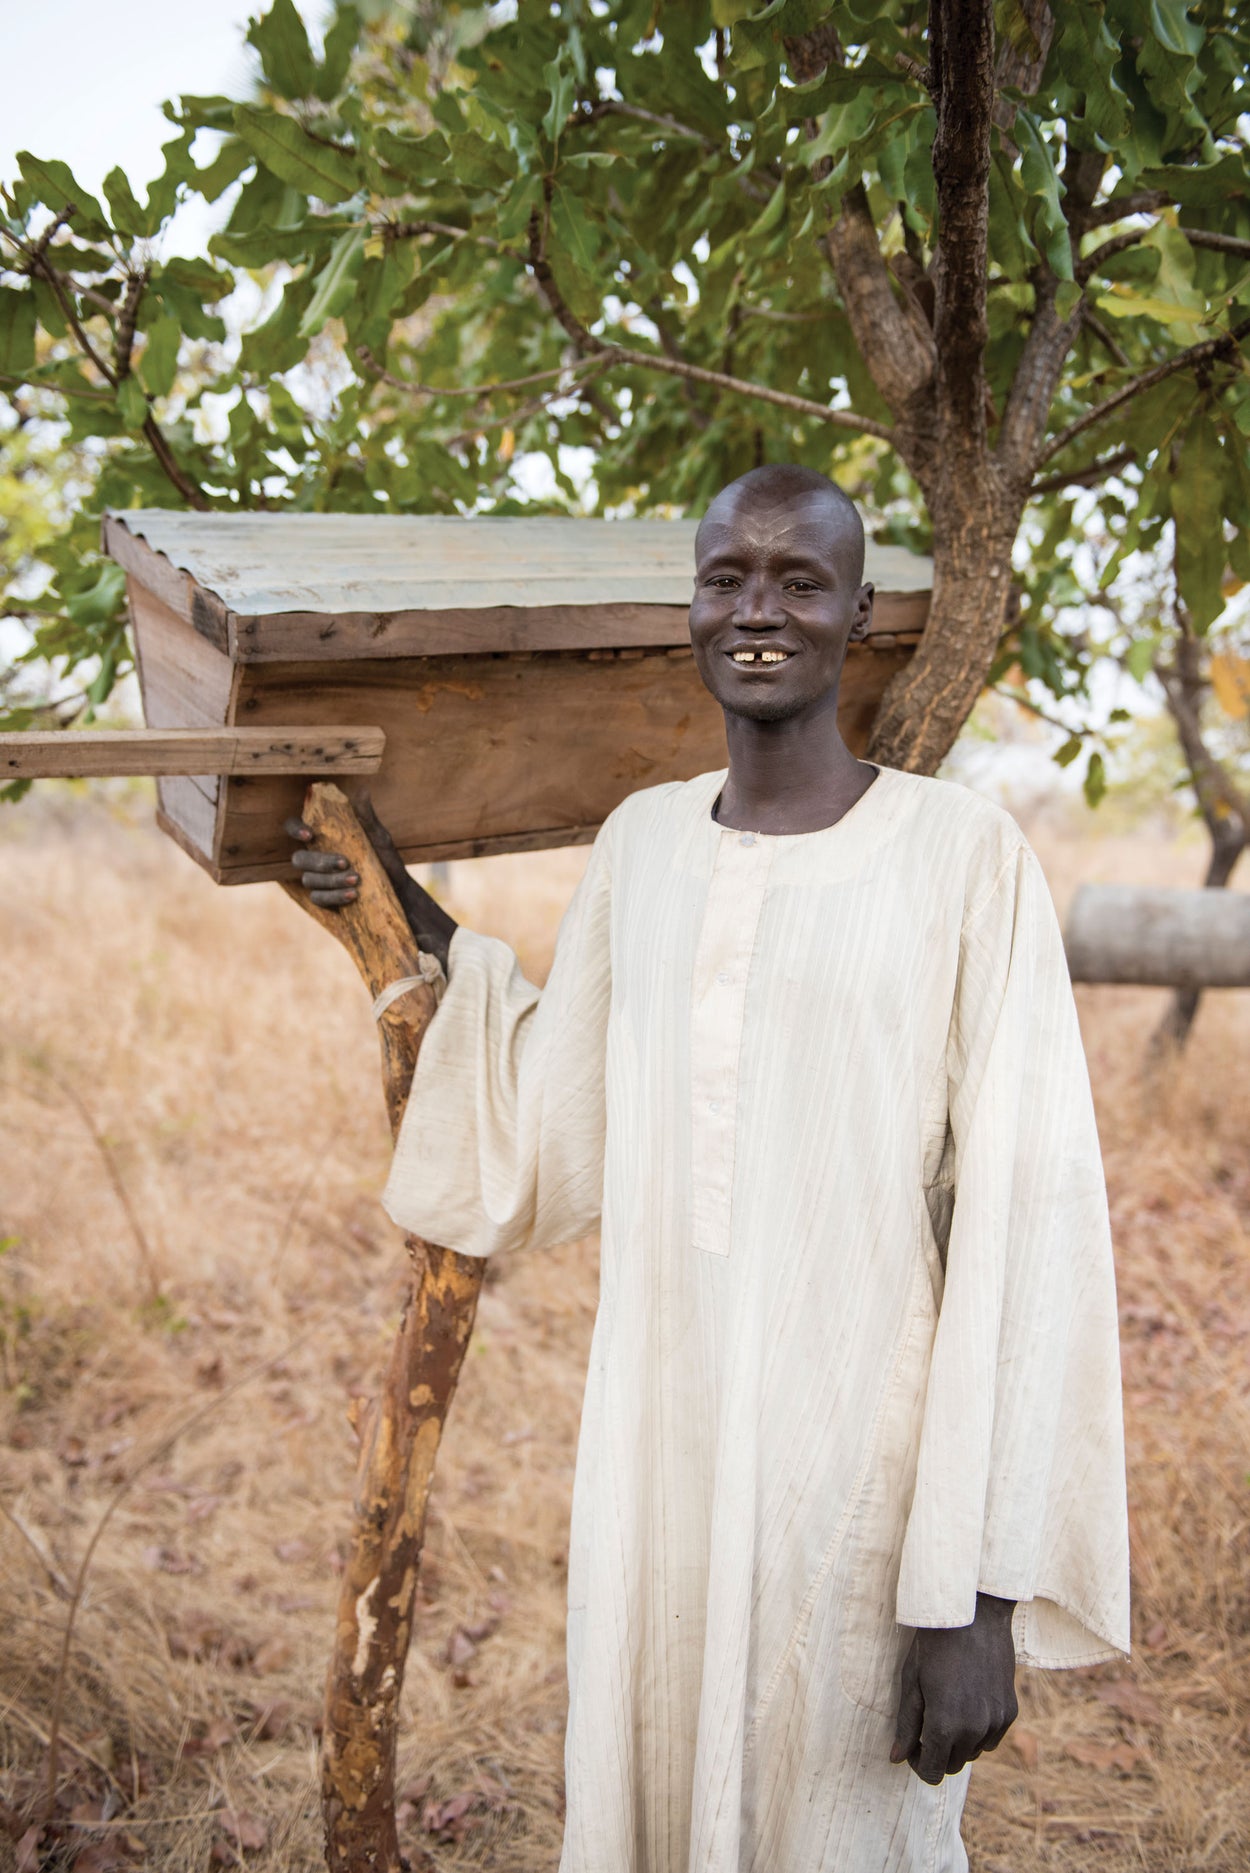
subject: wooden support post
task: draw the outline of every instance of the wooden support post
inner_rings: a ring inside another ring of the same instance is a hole
[[[329,1873],[405,1873],[395,1822],[395,1770],[399,1702],[411,1632],[429,1489],[442,1431],[472,1329],[485,1263],[409,1236],[413,1280],[380,1393],[355,1420],[360,1439],[351,1546],[340,1589],[334,1647],[326,1685],[322,1761],[322,1803]],[[418,973],[417,946],[396,897],[351,806],[338,788],[321,782],[310,787],[303,812],[319,849],[343,852],[361,879],[357,902],[334,913],[315,909],[300,886],[285,886],[294,900],[349,949],[373,997],[394,980]],[[393,1134],[400,1124],[423,1035],[436,1007],[432,991],[423,984],[394,1002],[379,1021],[384,1092]]]

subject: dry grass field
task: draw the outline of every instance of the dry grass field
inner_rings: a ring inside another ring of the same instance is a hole
[[[163,1873],[221,1865],[295,1873],[319,1867],[315,1730],[354,1460],[345,1406],[374,1383],[395,1325],[404,1272],[398,1239],[377,1204],[388,1150],[368,1007],[348,960],[272,886],[220,892],[151,828],[143,790],[90,800],[66,787],[0,816],[0,1872],[74,1866],[82,1873],[141,1866]],[[1018,1729],[975,1774],[966,1830],[976,1873],[1089,1868],[1243,1873],[1250,1848],[1250,996],[1209,996],[1186,1060],[1162,1079],[1146,1071],[1145,1042],[1163,1000],[1154,992],[1090,990],[1080,996],[1113,1203],[1122,1310],[1135,1569],[1135,1654],[1129,1666],[1023,1680]],[[595,1301],[595,1252],[589,1244],[492,1268],[441,1461],[407,1690],[401,1773],[405,1838],[439,1869],[555,1870],[560,1839],[565,1531],[583,1369]],[[540,974],[584,853],[454,866],[448,900],[464,920],[509,937]],[[1061,906],[1081,877],[1196,882],[1202,854],[1192,841],[1052,824],[1034,832]],[[53,1728],[58,1733],[54,1828],[38,1837]]]

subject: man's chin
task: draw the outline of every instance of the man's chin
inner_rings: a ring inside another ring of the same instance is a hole
[[[761,723],[781,722],[801,714],[810,706],[812,699],[805,695],[800,696],[770,693],[762,689],[753,693],[750,689],[731,696],[722,695],[717,698],[726,714]]]

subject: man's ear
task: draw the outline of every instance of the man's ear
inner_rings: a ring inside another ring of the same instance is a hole
[[[875,589],[872,583],[864,583],[856,594],[850,642],[862,642],[869,632],[872,621]]]

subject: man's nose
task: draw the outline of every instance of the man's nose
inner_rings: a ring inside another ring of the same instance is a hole
[[[733,619],[734,623],[743,629],[768,630],[781,628],[786,623],[786,615],[779,594],[770,580],[762,578],[747,578],[739,588]]]

